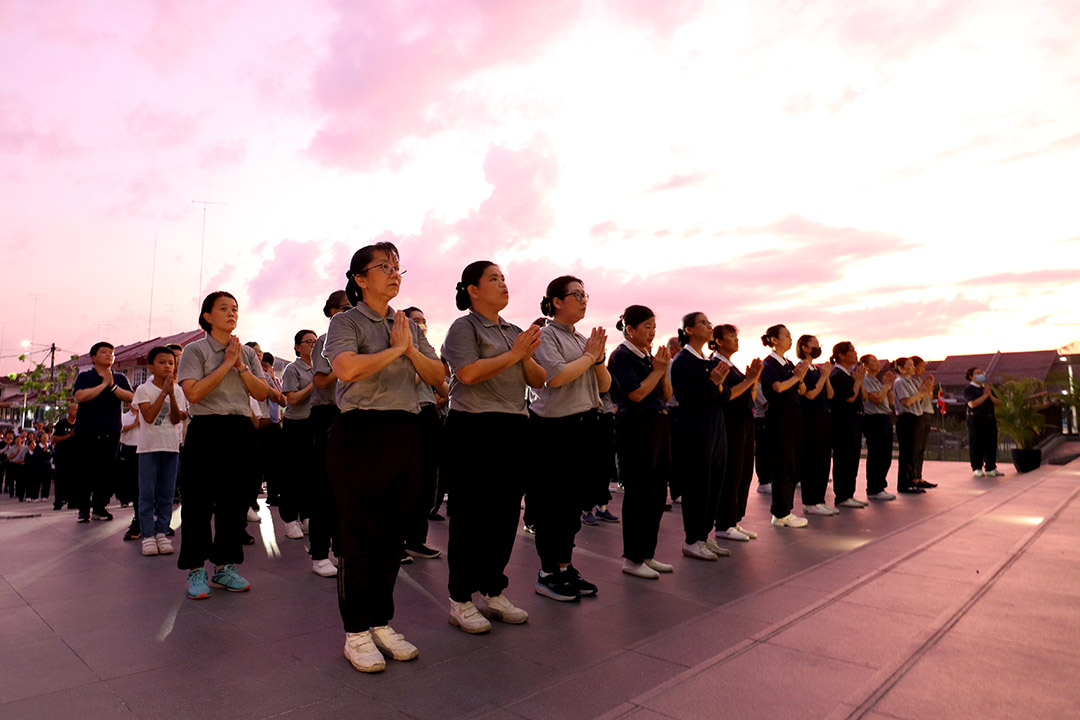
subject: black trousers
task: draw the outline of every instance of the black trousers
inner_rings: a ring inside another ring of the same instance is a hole
[[[394,614],[393,593],[399,569],[406,524],[417,501],[422,481],[422,460],[416,449],[420,441],[419,421],[415,414],[402,411],[352,410],[340,414],[332,423],[327,444],[327,469],[338,510],[340,549],[337,580],[339,610],[346,632],[361,632],[369,628],[388,624]]]
[[[801,483],[801,493],[803,506],[811,506],[825,502],[830,473],[830,464],[833,442],[831,413],[820,409],[810,410],[802,407],[801,412],[802,425],[800,469],[797,481]],[[838,500],[845,499],[838,496]]]
[[[769,448],[766,417],[755,417],[754,421],[755,427],[755,459],[754,464],[759,484],[772,484],[772,459]]]
[[[118,449],[115,467],[115,494],[118,502],[137,505],[138,497],[138,467],[137,446],[120,443]]]
[[[54,455],[55,472],[54,472],[53,505],[54,509],[60,509],[69,499],[69,490],[72,486],[72,480],[77,463],[77,458],[71,456],[73,451],[69,448],[62,453]],[[74,440],[62,441],[68,443]]]
[[[283,522],[290,522],[310,517],[310,496],[311,492],[310,469],[314,452],[314,437],[310,418],[302,419],[284,419],[282,426],[282,442],[284,450],[284,471],[281,476],[279,492],[279,514]]]
[[[755,424],[753,414],[747,411],[725,412],[725,427],[727,435],[727,453],[723,491],[717,507],[715,527],[721,531],[735,526],[744,518],[753,474],[754,461]]]
[[[917,477],[914,464],[917,427],[919,416],[908,413],[900,413],[897,419],[896,426],[896,432],[898,444],[898,472],[897,487],[902,490],[913,486],[913,482]]]
[[[795,485],[799,482],[801,458],[802,423],[800,407],[790,405],[770,405],[766,414],[767,441],[772,461],[772,491],[771,514],[775,517],[785,517],[792,512]]]
[[[884,491],[887,487],[887,475],[892,463],[893,435],[893,429],[891,417],[885,414],[864,414],[862,424],[862,434],[866,441],[867,453],[865,466],[868,496]]]
[[[996,469],[998,434],[996,418],[992,416],[985,418],[981,417],[967,416],[966,420],[968,429],[970,463],[973,470],[979,470],[984,468],[988,471]]]
[[[332,543],[335,549],[339,546],[337,509],[327,469],[327,447],[329,433],[333,423],[340,413],[336,405],[318,405],[311,408],[310,420],[313,437],[313,455],[308,474],[310,489],[309,553],[313,560],[323,560],[328,558]]]
[[[682,477],[682,514],[685,542],[690,544],[707,539],[712,529],[725,483],[727,440],[723,412],[719,407],[703,413],[689,412],[684,408],[673,408],[671,417],[672,433],[672,475]]]
[[[200,569],[208,559],[216,565],[242,563],[248,495],[256,452],[255,430],[249,417],[237,415],[198,415],[191,418],[181,456],[184,478],[184,492],[181,510],[181,543],[177,564],[181,570]]]
[[[831,413],[832,428],[833,471],[832,475],[836,503],[840,503],[853,497],[856,489],[859,463],[861,454],[860,413],[840,411]]]
[[[923,468],[924,458],[927,447],[931,426],[931,415],[927,414],[917,416],[913,462],[914,479],[919,480],[923,479]]]
[[[257,430],[256,434],[258,447],[258,464],[261,471],[254,480],[249,502],[252,509],[257,509],[257,499],[261,483],[265,481],[268,504],[278,504],[281,483],[281,479],[287,471],[287,467],[282,436],[282,428],[280,423],[272,423]]]
[[[583,478],[584,486],[582,511],[587,512],[601,506],[606,506],[611,500],[610,483],[619,481],[615,447],[615,417],[613,413],[600,412],[597,416],[595,443],[598,468],[595,476]]]
[[[531,440],[542,451],[536,456],[528,497],[530,519],[534,521],[536,548],[543,572],[558,572],[560,565],[571,564],[575,537],[581,526],[581,509],[589,484],[601,473],[596,438],[598,434],[598,412],[593,411],[557,418],[545,418],[532,414],[529,421]]]
[[[421,405],[419,416],[421,439],[421,445],[413,451],[422,453],[422,487],[406,531],[406,545],[414,547],[426,544],[428,533],[428,517],[436,503],[435,495],[437,491],[441,450],[440,443],[442,428],[442,420],[434,404]]]
[[[635,563],[640,563],[655,556],[659,528],[666,501],[666,490],[671,470],[671,429],[668,414],[649,411],[631,410],[617,412],[616,417],[616,448],[624,491],[622,526],[624,548],[623,557]]]
[[[81,517],[89,516],[92,507],[95,514],[105,514],[108,503],[111,498],[119,437],[119,432],[100,434],[77,434],[73,439],[76,444],[81,472],[71,494]]]
[[[447,471],[449,492],[454,501],[450,507],[448,558],[450,598],[457,602],[468,602],[476,591],[491,597],[501,594],[510,582],[504,572],[511,555],[520,517],[520,507],[529,466],[532,460],[529,454],[528,419],[525,415],[498,413],[470,413],[451,410],[445,422],[443,468]]]

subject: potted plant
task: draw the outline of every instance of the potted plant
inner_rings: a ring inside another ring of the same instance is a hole
[[[995,388],[1002,403],[995,410],[999,431],[1012,438],[1017,446],[1012,452],[1013,465],[1018,473],[1025,472],[1036,469],[1041,465],[1041,451],[1036,445],[1045,426],[1045,418],[1041,411],[1046,405],[1046,392],[1043,382],[1033,378],[1009,379]]]

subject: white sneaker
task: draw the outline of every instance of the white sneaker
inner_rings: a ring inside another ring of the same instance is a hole
[[[155,538],[151,537],[147,538],[143,538],[141,544],[142,545],[141,552],[143,556],[155,556],[159,554],[158,547]]]
[[[837,507],[854,508],[860,508],[865,507],[861,502],[856,499],[852,497],[847,499],[843,502],[837,503]]]
[[[888,492],[888,491],[883,490],[879,492],[868,496],[869,499],[877,500],[882,501],[890,501],[896,499],[896,495]]]
[[[250,508],[247,511],[247,522],[254,523],[261,523],[261,518],[257,512]]]
[[[504,595],[500,594],[492,597],[486,596],[482,596],[487,604],[490,612],[496,619],[509,624],[520,624],[525,623],[528,619],[528,615],[526,611],[513,605]]]
[[[309,530],[310,518],[304,518],[301,523],[301,528],[304,535],[309,535]]]
[[[738,523],[735,527],[736,530],[746,536],[750,539],[756,539],[758,536],[757,532],[747,529],[739,524]]]
[[[471,601],[460,603],[451,600],[449,623],[460,628],[467,633],[475,634],[488,633],[491,629],[491,624],[479,611]]]
[[[684,544],[682,548],[682,555],[689,557],[704,560],[716,561],[719,557],[711,551],[702,540],[697,542]]]
[[[628,559],[624,559],[622,566],[622,572],[626,574],[641,578],[650,579],[659,579],[659,573],[644,563],[635,563]]]
[[[389,625],[372,627],[370,632],[374,645],[385,655],[389,655],[394,661],[408,661],[414,659],[418,656],[418,648],[404,639],[403,635],[394,631]]]
[[[787,516],[780,518],[773,516],[771,522],[774,527],[781,527],[802,528],[808,526],[808,521],[804,518],[789,513]]]
[[[707,538],[704,542],[705,545],[708,550],[718,557],[726,557],[730,556],[730,549],[720,547],[713,538]]]
[[[767,494],[771,494],[772,492],[771,483],[761,483],[759,482],[757,486],[757,492]]]
[[[674,569],[673,565],[661,562],[653,558],[648,558],[644,560],[644,564],[653,570],[659,573],[672,573]]]
[[[831,507],[824,503],[820,503],[812,506],[804,506],[804,511],[806,514],[823,516],[831,516],[839,514],[839,511]]]
[[[985,476],[987,474],[981,469],[979,469],[974,471],[974,477],[980,478]]]
[[[375,644],[369,631],[358,633],[346,633],[346,640],[343,653],[357,671],[374,673],[384,671],[386,666],[384,657]]]
[[[326,577],[328,578],[337,576],[337,567],[328,559],[323,559],[321,560],[313,561],[312,572],[322,577]]]
[[[159,555],[169,555],[174,553],[174,548],[170,539],[163,533],[158,533],[154,538]]]
[[[717,539],[724,539],[736,541],[749,541],[749,535],[741,531],[735,527],[731,527],[724,531],[717,530],[715,534]]]
[[[302,539],[304,535],[301,525],[298,521],[292,521],[285,524],[285,532],[287,538],[294,539]]]
[[[985,473],[987,477],[1002,477],[1006,473],[996,470],[990,470]]]

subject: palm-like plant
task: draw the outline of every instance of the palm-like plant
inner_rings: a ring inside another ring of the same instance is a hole
[[[1021,379],[1009,379],[996,387],[996,391],[1001,401],[995,412],[999,430],[1013,439],[1019,449],[1025,450],[1034,448],[1047,422],[1041,411],[1047,405],[1045,383],[1032,377]]]

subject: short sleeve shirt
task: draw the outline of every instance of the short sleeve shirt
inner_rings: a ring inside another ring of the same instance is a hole
[[[565,385],[555,388],[546,385],[536,390],[537,399],[530,405],[531,411],[542,417],[557,418],[599,409],[601,405],[596,374],[591,367],[581,375]],[[562,372],[567,364],[582,357],[588,340],[569,325],[551,320],[541,329],[542,342],[534,355],[535,359],[547,373],[547,379],[551,380]]]
[[[237,369],[231,367],[219,385],[198,402],[190,404],[189,413],[192,417],[207,415],[233,415],[250,416],[250,396]],[[208,376],[225,362],[225,346],[207,333],[202,339],[193,342],[184,347],[179,367],[178,382],[192,379],[198,381]],[[241,346],[241,361],[257,378],[265,380],[260,361],[253,347]]]
[[[287,366],[283,374],[281,392],[286,393],[300,391],[309,384],[313,384],[314,368],[298,358]],[[290,420],[302,420],[309,417],[312,400],[315,387],[302,402],[295,404],[291,402],[285,407],[284,418]]]
[[[312,355],[314,373],[321,373],[328,376],[333,373],[330,363],[324,356],[323,352],[325,345],[326,335],[325,333],[317,338]],[[322,390],[316,385],[313,389],[311,395],[311,406],[336,405],[336,393],[337,385],[336,381]]]
[[[492,412],[527,415],[526,389],[527,385],[524,367],[519,361],[488,380],[470,385],[461,382],[457,376],[457,370],[480,360],[499,356],[511,350],[521,328],[500,318],[494,322],[471,310],[467,314],[455,320],[449,329],[442,348],[442,355],[453,371],[450,386],[450,410],[474,413]]]
[[[158,452],[179,452],[179,437],[176,424],[171,421],[171,400],[166,396],[154,421],[147,421],[144,416],[140,418],[140,424],[137,430],[137,453]],[[134,392],[133,406],[138,408],[145,403],[154,404],[163,391],[152,382],[143,382]],[[179,410],[179,396],[183,394],[178,387],[174,392]]]
[[[120,444],[130,446],[137,446],[139,429],[141,425],[141,418],[134,407],[122,414],[122,429],[120,437]],[[124,429],[133,423],[136,425],[130,429]]]
[[[612,378],[612,399],[620,412],[639,410],[660,412],[667,407],[663,397],[662,383],[658,382],[655,388],[639,402],[630,401],[629,394],[637,390],[652,371],[653,367],[652,358],[624,341],[612,352],[608,362],[608,368]]]
[[[415,368],[409,359],[402,355],[374,375],[350,382],[339,380],[337,387],[337,404],[342,412],[353,410],[396,410],[419,413],[419,408]],[[389,306],[386,316],[381,316],[361,301],[350,310],[337,314],[331,319],[326,338],[323,354],[330,363],[341,353],[374,354],[389,348],[395,310]],[[417,324],[410,322],[414,346],[425,356],[434,360],[438,358]]]
[[[778,393],[773,389],[773,383],[786,381],[794,376],[794,365],[786,359],[782,362],[776,359],[772,353],[764,360],[761,378],[761,383],[765,398],[770,409],[775,409],[781,406],[799,407],[801,400],[798,390],[799,383],[795,383],[785,391]]]
[[[93,399],[78,403],[78,411],[75,424],[76,432],[82,434],[94,434],[119,433],[122,429],[121,417],[122,413],[122,401],[106,389]],[[91,389],[102,384],[103,378],[92,368],[77,375],[73,390]],[[130,386],[126,377],[119,373],[113,373],[113,381],[119,389],[131,391]]]
[[[919,389],[919,383],[913,376],[911,378],[900,376],[893,382],[894,399],[896,410],[898,414],[907,414],[918,415],[922,414],[918,402],[905,406],[902,404],[901,400],[916,395]]]
[[[58,443],[54,443],[54,456],[66,459],[69,453],[73,452],[74,442],[74,438],[69,438]],[[65,415],[55,424],[54,428],[53,437],[67,435],[74,430],[74,423],[70,422]]]
[[[996,417],[993,401],[987,400],[975,408],[966,405],[966,416],[981,419],[991,419]],[[973,401],[981,397],[984,391],[983,387],[975,383],[971,383],[965,388],[963,393],[965,404]],[[991,397],[997,397],[995,392],[991,390]]]
[[[864,415],[886,415],[890,414],[890,410],[886,395],[880,403],[876,403],[868,397],[864,404]],[[875,394],[881,391],[884,387],[881,381],[869,373],[864,377],[863,386],[868,394]]]
[[[802,410],[813,412],[825,412],[829,410],[827,387],[823,387],[819,393],[813,398],[808,398],[805,394],[800,397],[800,405]],[[821,370],[815,366],[810,368],[804,377],[803,382],[808,392],[816,388],[821,376]]]

